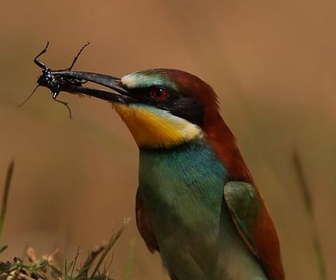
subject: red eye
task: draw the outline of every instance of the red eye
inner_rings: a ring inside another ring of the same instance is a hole
[[[169,94],[168,93],[165,89],[161,88],[155,88],[153,89],[152,89],[151,93],[151,97],[156,101],[163,101],[167,99]]]

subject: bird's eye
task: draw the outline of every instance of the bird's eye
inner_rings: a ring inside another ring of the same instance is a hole
[[[162,88],[154,88],[153,90],[152,88],[151,94],[150,92],[152,99],[154,99],[156,101],[163,101],[167,99],[169,95],[168,91]]]

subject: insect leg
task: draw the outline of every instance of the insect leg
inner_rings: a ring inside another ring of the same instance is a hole
[[[90,43],[91,42],[87,42],[80,50],[74,58],[73,62],[72,63],[69,68],[65,69],[66,71],[70,71],[73,67],[79,57],[82,52]]]
[[[67,102],[59,100],[55,98],[53,98],[53,100],[59,103],[60,103],[66,107],[69,113],[69,118],[72,119],[72,112],[70,107]]]
[[[52,91],[52,96],[53,100],[59,103],[60,103],[65,106],[68,110],[69,114],[69,118],[72,119],[72,113],[70,107],[67,102],[59,100],[57,98],[60,92],[60,84],[58,84],[57,88],[53,93]]]

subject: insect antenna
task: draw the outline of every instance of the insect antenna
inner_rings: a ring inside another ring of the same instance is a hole
[[[34,89],[24,101],[19,105],[18,106],[18,107],[22,107],[33,95],[39,86],[40,88],[40,85],[37,85]]]

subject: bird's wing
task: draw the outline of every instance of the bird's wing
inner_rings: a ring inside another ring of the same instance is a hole
[[[265,270],[269,278],[273,280],[285,280],[281,262],[279,243],[275,229],[272,221],[261,197],[259,193],[255,187],[249,183],[236,181],[231,181],[226,184],[224,188],[224,194],[225,200],[234,222],[239,233],[247,246],[254,255],[259,259]]]
[[[137,190],[136,199],[136,220],[138,229],[148,248],[151,253],[153,253],[156,251],[154,250],[159,251],[159,248],[150,222],[148,216],[147,211],[143,202],[139,189]]]

